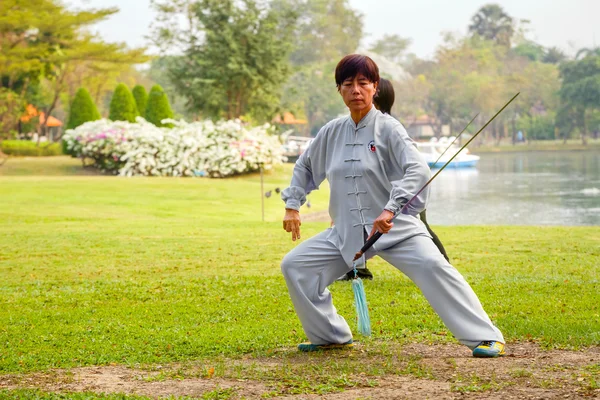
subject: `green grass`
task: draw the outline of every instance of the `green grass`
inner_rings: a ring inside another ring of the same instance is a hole
[[[17,390],[0,390],[0,398],[6,400],[89,400],[150,400],[151,397],[120,394],[99,394],[91,392],[79,393],[52,393],[31,389],[19,389]]]
[[[73,176],[77,160],[61,157],[49,159],[12,159],[0,169],[3,206],[0,213],[0,373],[13,373],[88,365],[124,364],[137,365],[249,356],[269,356],[275,348],[294,353],[294,346],[305,338],[291,304],[279,267],[280,259],[295,245],[281,227],[282,203],[276,194],[265,200],[265,222],[261,221],[260,181],[258,175],[222,180],[191,178],[124,178],[105,176]],[[600,233],[597,227],[477,227],[436,227],[456,267],[464,274],[509,342],[531,340],[548,347],[572,348],[597,344],[600,340],[600,310],[597,298],[600,291]],[[367,347],[383,349],[395,343],[454,341],[414,285],[382,260],[372,262],[376,280],[365,283],[374,333],[369,340],[357,336]],[[337,309],[356,328],[351,287],[346,281],[331,285]],[[285,187],[291,175],[290,165],[265,175],[265,191]],[[311,212],[327,209],[327,185],[311,195]],[[327,227],[328,223],[303,223],[303,238],[307,238]],[[331,382],[326,375],[317,385],[347,387],[349,382]],[[428,374],[409,362],[404,373]],[[304,381],[293,383],[299,392],[305,392]]]

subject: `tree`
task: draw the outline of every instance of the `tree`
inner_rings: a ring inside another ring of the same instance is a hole
[[[487,4],[480,8],[478,12],[471,19],[472,23],[469,27],[469,32],[476,34],[485,39],[490,40],[500,45],[510,47],[512,37],[515,31],[513,18],[506,13],[499,4]]]
[[[351,8],[347,0],[276,0],[273,6],[279,9],[287,9],[291,12],[297,13],[297,22],[294,34],[294,49],[290,56],[290,60],[295,66],[317,63],[331,62],[355,51],[363,37],[362,14]]]
[[[121,83],[116,88],[113,94],[110,104],[109,119],[115,121],[124,121],[135,122],[136,117],[139,115],[135,101],[131,92],[126,85]]]
[[[289,58],[294,71],[285,84],[281,100],[281,110],[291,112],[297,116],[304,116],[308,121],[308,131],[314,134],[328,121],[347,110],[336,89],[333,78],[336,64],[343,56],[356,51],[363,36],[362,15],[350,7],[348,0],[274,0],[274,7],[289,8],[298,14],[297,22],[294,32],[294,49]]]
[[[546,50],[542,60],[544,63],[555,64],[559,64],[567,59],[566,55],[563,51],[556,47],[552,47],[547,49]]]
[[[102,119],[89,93],[86,88],[80,88],[77,92],[72,103],[71,104],[69,118],[65,129],[73,129],[81,125],[86,122]]]
[[[281,105],[282,109],[290,111],[296,115],[305,115],[308,121],[308,129],[312,135],[316,135],[319,129],[329,121],[338,116],[347,109],[337,90],[334,80],[334,72],[337,61],[332,62],[311,64],[299,68],[285,86]]]
[[[162,56],[153,60],[150,64],[150,68],[146,70],[146,77],[152,82],[161,86],[166,93],[175,114],[184,116],[187,119],[193,119],[197,116],[197,112],[195,112],[186,106],[186,99],[181,94],[176,87],[170,76],[171,72],[170,72],[177,64],[179,56]]]
[[[581,59],[588,56],[600,56],[600,47],[594,47],[592,48],[583,48],[578,51],[576,55],[576,59]]]
[[[564,109],[561,114],[564,115],[574,114],[575,124],[579,129],[583,145],[587,144],[588,126],[589,119],[594,112],[600,108],[600,54],[596,55],[595,52],[588,52],[584,58],[576,60],[565,62],[560,66],[560,72],[562,79],[562,85],[560,89],[560,97],[562,105]]]
[[[25,107],[25,102],[23,98],[16,93],[6,88],[0,87],[0,144],[3,139],[8,139],[13,135],[17,128],[15,123],[22,114]]]
[[[532,41],[524,41],[512,49],[513,53],[519,56],[527,58],[532,61],[542,61],[546,54],[544,47]]]
[[[198,0],[192,4],[193,10],[191,16],[202,33],[202,40],[188,40],[185,56],[176,58],[174,64],[170,69],[170,75],[175,87],[187,100],[188,107],[208,117],[233,119],[245,116],[258,121],[270,120],[277,108],[279,102],[281,87],[289,75],[288,58],[292,44],[293,22],[296,16],[291,12],[277,10],[259,0]]]
[[[160,127],[165,126],[170,126],[162,123],[162,120],[167,119],[172,119],[174,115],[169,103],[169,101],[161,86],[155,84],[151,89],[150,93],[148,97],[147,107],[145,111],[146,119],[155,125]]]
[[[373,46],[368,50],[370,50],[383,56],[394,62],[401,64],[405,61],[406,51],[412,42],[411,38],[403,38],[395,34],[387,35],[375,42]]]
[[[117,69],[148,60],[143,49],[126,50],[124,44],[109,44],[103,42],[88,32],[86,28],[117,12],[116,8],[87,11],[70,11],[63,4],[53,0],[33,0],[25,2],[21,0],[2,0],[0,4],[0,81],[2,86],[22,96],[27,96],[31,88],[35,87],[44,91],[43,95],[35,94],[36,99],[43,99],[43,104],[33,104],[47,115],[51,115],[59,105],[67,89],[84,85],[80,80],[90,76],[102,76],[104,71]],[[41,125],[41,131],[45,132],[45,125]]]
[[[148,95],[145,89],[142,85],[137,85],[133,88],[132,93],[133,97],[134,97],[138,112],[141,117],[146,118],[146,109],[148,101]]]

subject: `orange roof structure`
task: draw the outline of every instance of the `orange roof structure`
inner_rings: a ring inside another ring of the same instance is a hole
[[[281,115],[277,115],[273,120],[273,122],[277,123],[290,125],[297,124],[306,124],[307,122],[306,120],[300,119],[296,119],[294,115],[293,114],[289,112],[285,112],[284,114],[283,112],[283,118],[281,118]]]
[[[32,104],[28,104],[25,113],[19,118],[23,122],[29,122],[33,118],[39,116],[39,120],[40,124],[44,124],[46,119],[44,113],[37,110]],[[59,127],[63,125],[61,121],[54,117],[50,115],[46,126],[51,127]]]
[[[59,127],[63,125],[63,123],[59,120],[56,118],[52,116],[49,116],[48,119],[46,126],[51,127]],[[45,120],[45,115],[42,111],[42,113],[40,113],[40,124],[44,124]]]

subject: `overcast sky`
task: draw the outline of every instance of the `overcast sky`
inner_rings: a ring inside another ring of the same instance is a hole
[[[349,0],[350,5],[364,15],[365,46],[386,34],[398,34],[412,39],[413,43],[409,50],[424,58],[431,57],[441,41],[441,33],[447,31],[465,34],[472,15],[483,5],[492,1],[482,0]],[[575,49],[600,45],[600,0],[496,0],[508,14],[518,19],[530,19],[530,37],[546,47],[557,46],[571,55],[575,53]],[[150,0],[71,0],[66,2],[76,8],[93,8],[118,7],[121,11],[109,19],[100,23],[94,28],[106,41],[117,42],[125,41],[129,45],[133,47],[149,45],[144,37],[148,33],[150,24],[156,16],[149,7]]]

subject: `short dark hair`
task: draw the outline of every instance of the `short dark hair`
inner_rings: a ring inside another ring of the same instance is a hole
[[[378,66],[372,59],[367,56],[356,54],[346,55],[337,65],[335,72],[335,79],[338,90],[346,79],[355,77],[360,74],[374,83],[378,83],[380,79]]]
[[[384,78],[381,78],[379,83],[378,88],[373,101],[377,109],[379,109],[382,113],[387,114],[391,114],[391,109],[394,103],[395,99],[395,94],[392,82]]]

